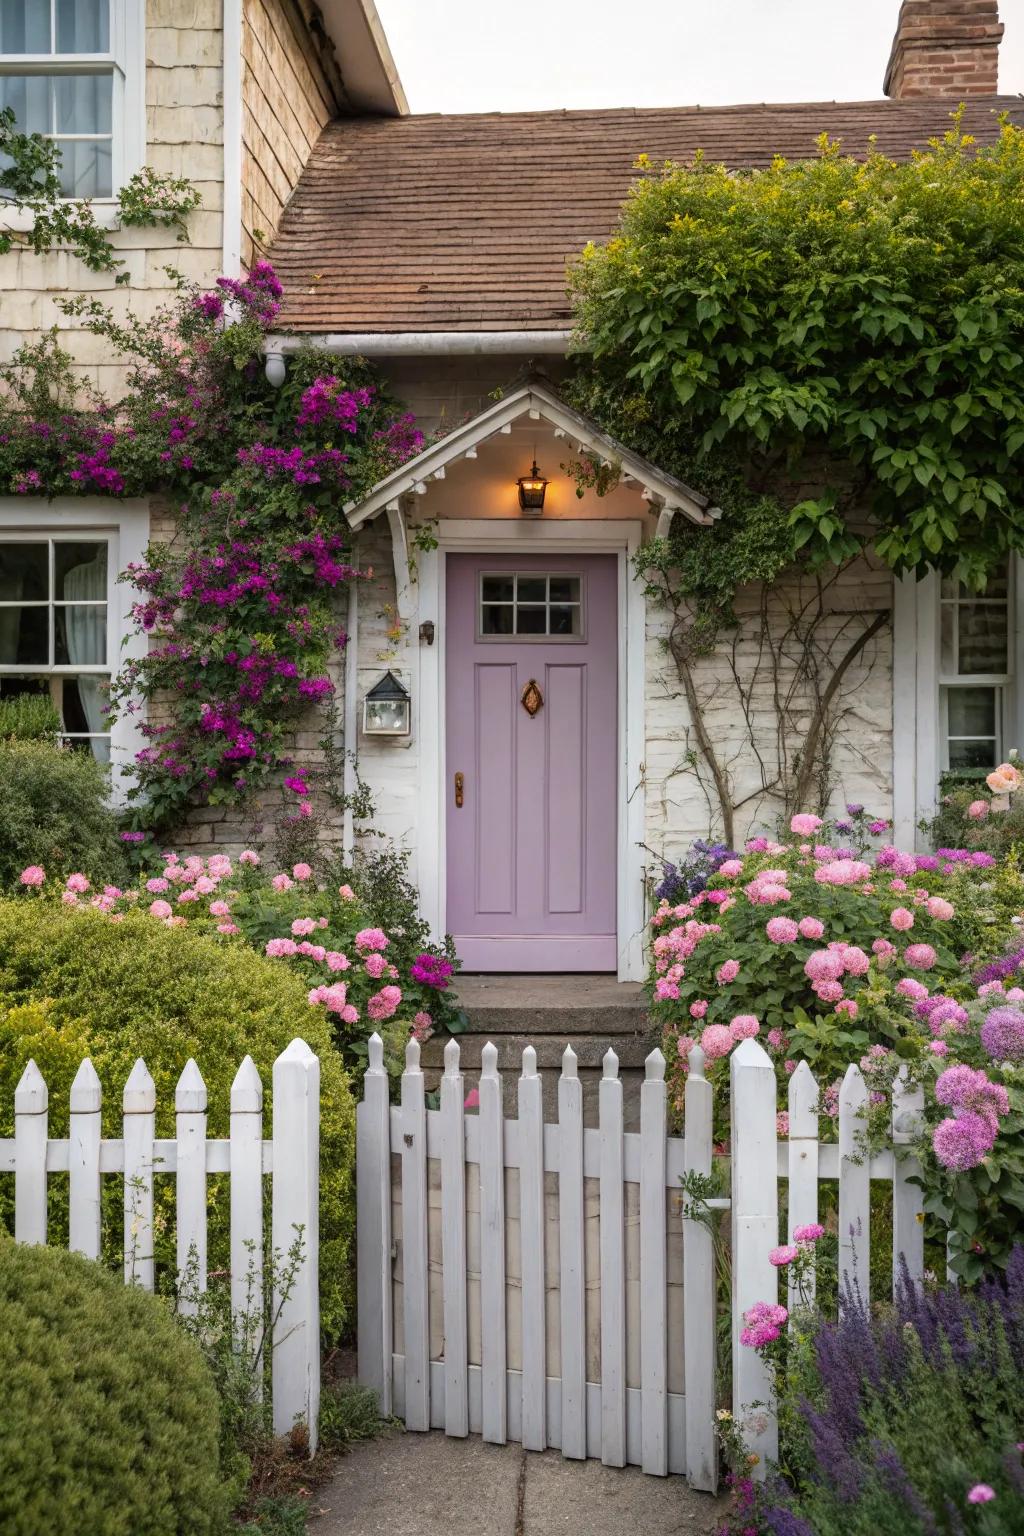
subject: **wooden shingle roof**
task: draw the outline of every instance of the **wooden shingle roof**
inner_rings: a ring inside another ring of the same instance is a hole
[[[816,137],[824,131],[858,155],[874,133],[880,151],[901,159],[948,129],[951,102],[942,98],[898,101],[420,116],[350,119],[330,123],[323,132],[284,216],[270,256],[286,288],[281,328],[320,333],[551,330],[571,325],[564,271],[588,240],[602,241],[610,235],[641,151],[654,161],[690,159],[697,149],[735,169],[764,167],[775,153],[798,159],[814,154]],[[969,99],[964,127],[983,143],[994,140],[1000,110],[1024,125],[1024,101],[1017,97]]]

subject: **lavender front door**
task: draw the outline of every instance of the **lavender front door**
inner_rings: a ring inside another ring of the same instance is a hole
[[[598,971],[616,969],[617,711],[617,570],[615,556],[479,555],[448,555],[446,644],[447,778],[447,924],[465,968],[472,971]]]

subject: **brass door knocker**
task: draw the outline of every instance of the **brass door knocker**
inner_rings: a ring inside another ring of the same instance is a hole
[[[535,679],[530,679],[521,694],[521,703],[528,714],[533,718],[543,706],[544,700],[540,689]]]

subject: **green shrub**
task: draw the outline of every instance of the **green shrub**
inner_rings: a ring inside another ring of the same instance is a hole
[[[52,742],[57,736],[61,728],[60,717],[48,695],[38,694],[21,694],[0,698],[0,739],[28,741],[48,740]]]
[[[0,1372],[4,1401],[0,1424],[0,1528],[9,1536],[174,1536],[224,1532],[234,1492],[221,1475],[218,1451],[218,1404],[213,1383],[194,1344],[181,1332],[164,1303],[111,1275],[99,1265],[63,1251],[19,1245],[0,1236]]]
[[[95,881],[117,880],[124,871],[115,819],[109,805],[109,780],[105,769],[86,753],[64,749],[46,741],[0,741],[0,889],[14,886],[23,868],[31,864],[44,866],[49,880],[80,870]]]
[[[244,1055],[251,1054],[264,1084],[265,1135],[272,1124],[272,1063],[295,1035],[305,1039],[321,1061],[320,1265],[322,1326],[328,1337],[336,1337],[344,1324],[351,1291],[347,1260],[354,1221],[354,1104],[323,1010],[308,1005],[302,980],[283,967],[242,947],[183,928],[169,928],[147,913],[131,912],[118,922],[90,908],[67,909],[27,896],[0,902],[0,1135],[11,1135],[14,1088],[28,1059],[35,1059],[49,1087],[51,1136],[67,1135],[69,1086],[83,1056],[90,1055],[104,1090],[104,1135],[120,1137],[121,1092],[136,1057],[143,1056],[157,1086],[157,1136],[174,1136],[174,1088],[188,1057],[197,1061],[208,1090],[208,1135],[223,1138],[229,1133],[230,1084]],[[156,1175],[156,1260],[166,1274],[174,1275],[174,1180]],[[210,1179],[209,1260],[211,1269],[228,1267],[228,1209],[226,1179]],[[113,1260],[121,1254],[120,1179],[107,1177],[103,1251]],[[67,1228],[67,1188],[64,1180],[50,1179],[54,1239]],[[0,1216],[10,1220],[10,1192],[0,1185]]]

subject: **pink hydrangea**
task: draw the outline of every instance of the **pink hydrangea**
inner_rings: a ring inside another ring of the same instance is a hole
[[[367,956],[364,967],[365,971],[372,979],[379,980],[384,974],[387,967],[387,962],[382,954],[374,952]]]
[[[787,1041],[784,1032],[778,1027],[769,1030],[766,1038],[768,1044],[772,1049],[777,1050],[783,1049]]]
[[[849,859],[831,861],[815,868],[814,877],[818,883],[839,887],[845,887],[855,885],[870,879],[871,871],[870,866],[861,861]]]
[[[227,935],[237,935],[241,931],[236,924],[230,921],[226,921],[217,925],[217,931],[222,934]]]
[[[339,887],[339,894],[343,899],[348,901],[355,900],[355,893],[352,887],[348,884],[344,884]]]
[[[746,1326],[740,1333],[740,1342],[749,1347],[758,1348],[772,1342],[780,1336],[781,1330],[788,1320],[788,1310],[780,1304],[762,1301],[756,1303],[742,1315]]]
[[[890,915],[890,925],[897,931],[907,931],[914,927],[914,914],[907,908],[901,906],[893,909]]]
[[[80,873],[73,873],[67,878],[66,885],[67,890],[79,894],[83,894],[90,889],[90,882],[84,874]]]
[[[780,944],[793,942],[798,936],[799,932],[798,924],[792,919],[782,916],[777,916],[768,921],[765,929],[767,937],[771,942]]]
[[[293,878],[297,881],[301,882],[310,880],[313,875],[313,871],[310,865],[304,862],[299,862],[294,865],[292,872]]]
[[[256,851],[249,849],[245,849],[239,856],[239,863],[253,867],[259,866],[261,861],[259,855]]]
[[[949,1046],[945,1041],[937,1040],[933,1040],[928,1043],[928,1050],[932,1053],[938,1056],[944,1056],[948,1054],[949,1050]]]
[[[704,1018],[707,1013],[709,1005],[706,1000],[700,999],[690,1004],[688,1012],[693,1019],[698,1020]]]
[[[225,900],[216,900],[210,903],[209,911],[212,916],[222,918],[227,918],[230,914],[230,906]]]
[[[796,835],[802,837],[811,837],[823,825],[822,818],[809,813],[797,813],[790,819],[790,830]]]
[[[693,1049],[696,1043],[695,1039],[690,1036],[679,1036],[677,1042],[677,1054],[680,1059],[685,1060]]]
[[[787,1111],[779,1111],[776,1116],[776,1132],[779,1137],[788,1137],[789,1133],[789,1115]]]
[[[357,949],[362,953],[373,950],[378,951],[386,950],[389,944],[389,939],[381,928],[369,928],[362,930],[356,934],[354,942]]]
[[[981,800],[975,800],[968,805],[967,814],[971,819],[978,820],[983,820],[989,814],[989,807],[988,802]]]
[[[296,918],[291,925],[291,930],[292,934],[298,937],[307,936],[317,928],[317,921],[312,918]]]
[[[967,1495],[967,1503],[974,1505],[987,1504],[996,1498],[995,1490],[989,1484],[979,1483],[971,1488]]]
[[[322,985],[312,989],[308,994],[308,1001],[312,1007],[320,1003],[327,1007],[329,1011],[337,1013],[344,1018],[347,1007],[347,990],[345,984],[340,982],[336,982],[328,985]]]
[[[784,1267],[796,1260],[799,1250],[795,1244],[787,1244],[773,1248],[769,1253],[769,1262],[776,1267]]]
[[[794,1059],[786,1059],[784,1062],[784,1070],[787,1076],[792,1075],[796,1069],[797,1063]]]
[[[44,869],[40,866],[31,865],[24,868],[19,877],[20,883],[27,887],[37,888],[42,886],[46,878]]]
[[[792,893],[786,885],[780,882],[768,880],[756,880],[746,887],[746,892],[750,900],[755,904],[768,905],[774,905],[790,901]]]
[[[215,854],[208,859],[207,866],[208,873],[218,879],[227,878],[232,872],[232,863],[230,857],[225,854]]]
[[[896,953],[896,947],[891,941],[882,937],[878,937],[872,943],[872,953],[880,959],[885,960]]]
[[[810,1223],[796,1226],[793,1231],[793,1240],[798,1243],[812,1243],[817,1241],[826,1234],[824,1227],[817,1223]]]
[[[74,891],[65,890],[61,896],[62,902],[66,905],[79,905],[79,896]]]
[[[194,886],[194,892],[198,895],[210,895],[217,889],[218,880],[205,875],[203,875],[196,879]]]
[[[823,937],[825,930],[825,924],[815,916],[805,916],[799,920],[798,927],[800,935],[806,939],[817,941]]]
[[[271,881],[271,885],[274,890],[278,892],[284,892],[291,888],[293,884],[292,878],[283,872],[274,876]]]
[[[367,1013],[374,1022],[379,1022],[393,1017],[401,1002],[402,994],[400,988],[394,985],[387,985],[369,999],[367,1006]]]
[[[272,958],[290,957],[297,953],[297,946],[291,938],[275,938],[268,941],[265,946],[265,955]]]
[[[705,1027],[701,1034],[700,1044],[708,1060],[718,1059],[728,1055],[732,1048],[733,1038],[730,1030],[727,1026],[719,1024],[713,1024]]]
[[[760,1031],[760,1024],[754,1015],[741,1014],[734,1017],[730,1022],[729,1029],[731,1037],[734,1042],[756,1037]]]
[[[870,960],[868,956],[859,946],[843,944],[840,949],[846,974],[857,976],[865,975],[870,968]]]
[[[831,949],[814,950],[807,959],[803,968],[806,975],[811,982],[830,981],[838,981],[844,973],[843,957],[840,951]]]
[[[844,998],[837,1001],[835,1010],[837,1014],[842,1014],[848,1019],[852,1021],[858,1017],[859,1009],[857,1002],[852,999]]]
[[[951,903],[939,896],[932,896],[927,898],[924,904],[929,916],[938,921],[950,921],[955,915],[955,909]]]
[[[837,1003],[843,999],[844,994],[841,982],[830,980],[823,980],[813,983],[813,990],[822,1001],[828,1003]]]
[[[171,917],[173,910],[170,904],[166,900],[158,899],[152,902],[149,907],[149,913],[156,918],[167,919]]]
[[[654,991],[657,1001],[672,1001],[679,999],[679,984],[665,977],[660,977],[655,982]]]
[[[739,962],[734,959],[728,959],[719,966],[715,974],[718,985],[727,985],[736,979],[740,970]]]
[[[932,968],[936,961],[936,950],[928,943],[917,943],[909,946],[904,953],[904,959],[906,964],[917,970],[927,970]]]
[[[928,988],[915,978],[905,977],[896,984],[896,992],[915,1001],[923,1001],[928,995]]]
[[[731,859],[724,862],[719,868],[718,872],[719,876],[729,879],[735,878],[741,875],[743,871],[743,862],[738,859]]]
[[[146,881],[145,886],[146,891],[154,895],[166,892],[169,888],[169,881],[163,877],[155,877]]]

